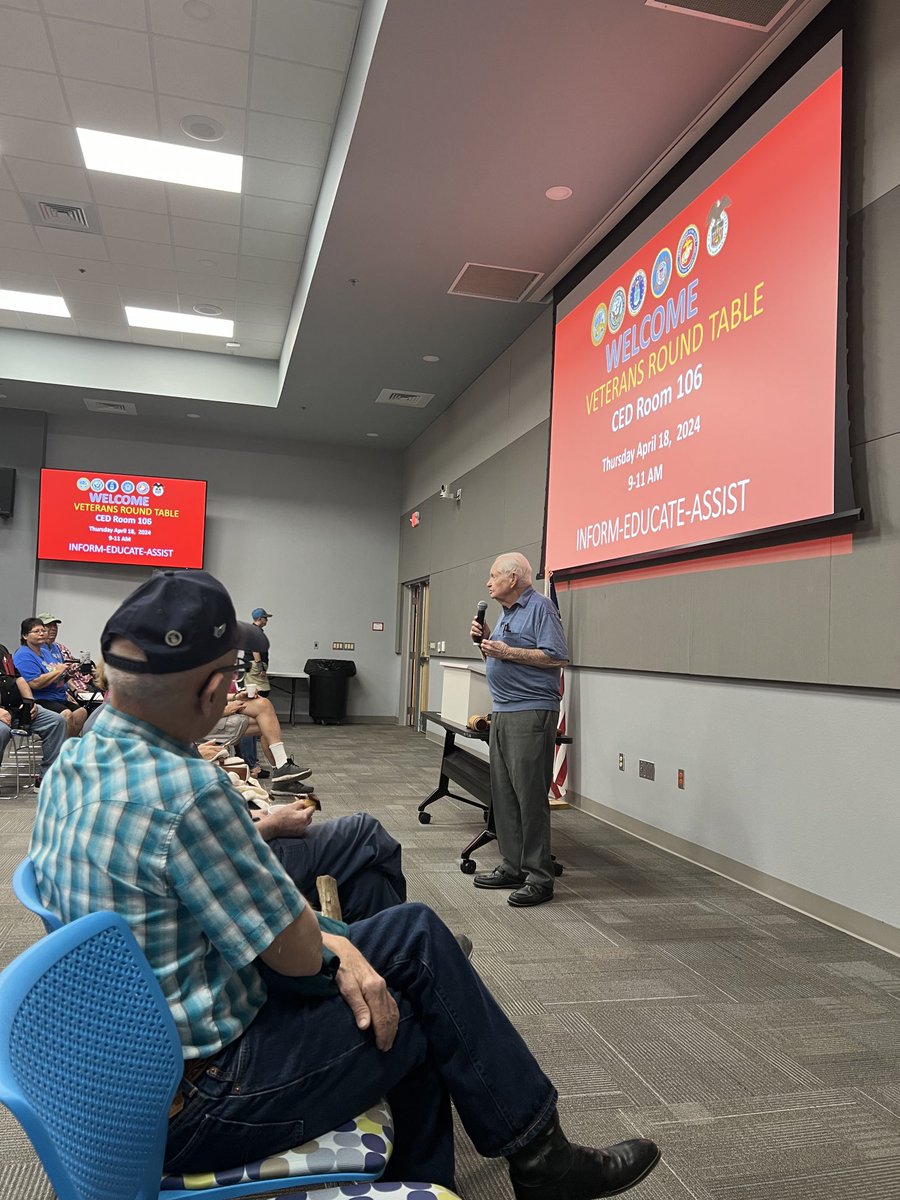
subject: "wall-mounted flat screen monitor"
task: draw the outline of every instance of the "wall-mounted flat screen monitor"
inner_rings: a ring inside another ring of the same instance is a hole
[[[130,474],[44,469],[41,473],[38,545],[38,558],[78,562],[199,568],[203,566],[207,481],[168,478]]]
[[[578,570],[685,552],[693,547],[830,518],[851,508],[845,372],[842,189],[842,62],[840,36],[825,44],[638,223],[561,298],[557,294],[545,561],[550,570]]]

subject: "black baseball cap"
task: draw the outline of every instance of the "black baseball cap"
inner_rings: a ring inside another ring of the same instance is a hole
[[[108,621],[101,636],[101,648],[105,661],[115,668],[132,673],[161,675],[187,671],[214,661],[231,649],[266,650],[265,635],[254,625],[237,621],[232,601],[225,587],[207,572],[200,570],[160,570],[128,596]],[[116,636],[130,640],[146,654],[146,661],[137,661],[109,653],[109,648]]]

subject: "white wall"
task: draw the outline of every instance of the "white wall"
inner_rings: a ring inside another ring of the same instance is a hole
[[[45,466],[104,473],[140,473],[208,480],[208,519],[205,567],[228,587],[243,620],[255,606],[264,606],[275,615],[269,623],[273,669],[302,670],[308,657],[352,657],[357,664],[358,677],[351,681],[348,712],[352,716],[396,716],[400,660],[394,651],[398,557],[396,513],[399,502],[397,459],[392,454],[313,446],[282,454],[232,445],[198,447],[162,440],[130,442],[125,438],[77,432],[51,419]],[[98,650],[101,627],[122,598],[149,574],[149,568],[41,563],[38,579],[37,609],[55,610],[63,619],[60,638],[71,650]],[[355,642],[354,652],[332,652],[332,641]],[[372,621],[384,621],[385,632],[371,632]]]

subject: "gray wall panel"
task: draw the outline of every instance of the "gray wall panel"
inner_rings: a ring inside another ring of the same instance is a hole
[[[542,535],[544,512],[549,430],[549,421],[545,421],[519,439],[507,449],[503,470],[505,482],[503,534],[504,549],[515,548],[524,543],[532,543]],[[536,571],[540,565],[540,552],[532,563]]]
[[[830,657],[830,681],[853,685],[900,688],[900,619],[897,602],[900,595],[900,434],[856,448],[856,467],[866,482],[865,508],[872,516],[859,535],[854,536],[852,554],[832,558]]]
[[[400,537],[400,581],[404,582],[427,576],[430,572],[432,557],[432,543],[434,524],[434,501],[430,500],[418,507],[420,522],[414,529],[410,524],[411,510],[405,514],[401,520]]]
[[[691,598],[691,576],[681,575],[574,589],[571,595],[571,617],[568,631],[573,662],[581,665],[678,672],[687,672],[690,668]]]
[[[14,512],[12,518],[0,518],[0,640],[11,650],[18,648],[20,621],[34,612],[38,569],[36,558],[40,469],[43,465],[47,421],[46,414],[14,409],[4,411],[0,420],[0,465],[16,469]]]

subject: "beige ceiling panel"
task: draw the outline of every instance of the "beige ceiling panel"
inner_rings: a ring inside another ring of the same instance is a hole
[[[0,221],[28,222],[29,218],[24,206],[15,191],[0,191]]]
[[[174,96],[160,95],[158,101],[160,120],[160,135],[163,140],[221,152],[243,154],[245,149],[246,113],[244,109],[223,106],[206,101],[193,101]],[[182,119],[189,116],[197,116],[211,120],[222,126],[224,132],[221,140],[209,144],[186,135],[180,125]]]
[[[205,305],[210,303],[211,299],[208,293],[192,294],[183,294],[179,289],[178,302],[178,310],[183,313],[194,313],[196,305]],[[236,303],[233,297],[229,298],[218,297],[213,302],[223,311],[218,315],[223,319],[234,319]],[[211,316],[215,314],[200,314]]]
[[[145,33],[90,23],[53,17],[47,21],[61,75],[71,78],[153,90],[153,80],[150,66],[149,39]]]
[[[60,293],[60,288],[56,279],[51,276],[34,273],[18,272],[4,269],[4,251],[0,247],[0,277],[3,287],[11,290],[29,292],[47,295],[56,295]]]
[[[302,257],[306,242],[306,238],[283,233],[245,227],[241,235],[241,250],[245,255],[299,262]]]
[[[243,225],[247,228],[262,229],[302,236],[307,235],[313,210],[311,205],[299,204],[292,202],[253,196],[248,196],[244,198],[243,213]]]
[[[115,281],[123,287],[140,289],[146,291],[171,293],[174,297],[177,291],[174,271],[127,264],[111,264]]]
[[[250,280],[260,283],[268,283],[289,284],[295,289],[298,275],[298,264],[293,262],[281,262],[274,259],[240,256],[238,267],[238,276],[240,280]]]
[[[130,328],[130,341],[140,344],[165,346],[171,348],[183,348],[182,334],[156,330],[144,330],[136,328]]]
[[[0,39],[0,64],[56,74],[56,67],[42,19],[39,15],[3,8],[3,27]]]
[[[72,303],[79,302],[92,305],[115,305],[121,308],[121,298],[117,286],[113,284],[87,282],[84,276],[77,279],[66,279],[61,284],[61,292],[72,310]]]
[[[236,278],[238,255],[200,250],[188,247],[177,246],[174,248],[175,264],[177,271],[195,274],[198,278],[213,278],[217,276]]]
[[[172,217],[172,231],[175,244],[197,249],[230,253],[238,253],[240,229],[236,226],[210,221]]]
[[[244,163],[244,194],[284,200],[310,205],[314,205],[318,192],[322,173],[316,168],[247,157]]]
[[[170,291],[150,291],[121,284],[118,289],[122,305],[169,311],[177,311],[178,305],[176,292],[174,288]]]
[[[204,221],[212,221],[226,224],[239,225],[241,221],[241,196],[237,194],[218,192],[207,189],[169,184],[168,188],[169,208],[173,216]]]
[[[15,115],[26,116],[39,120],[68,123],[70,119],[60,83],[56,77],[48,74],[0,66],[0,111]]]
[[[240,320],[236,324],[236,335],[238,340],[256,341],[271,343],[283,342],[285,331],[285,325],[262,325]]]
[[[87,174],[83,169],[57,164],[49,164],[23,159],[7,158],[6,164],[15,184],[21,192],[57,200],[78,201],[91,201],[93,198],[89,187]]]
[[[97,204],[126,210],[164,214],[168,211],[165,185],[154,181],[141,180],[94,171],[90,173],[90,186]]]
[[[178,272],[177,277],[177,289],[179,294],[187,294],[199,296],[208,301],[218,302],[224,299],[233,299],[236,295],[237,283],[235,279],[223,276],[207,275],[201,275]]]
[[[105,235],[111,238],[122,238],[171,245],[171,234],[168,215],[125,209],[100,205],[99,212],[102,228]]]
[[[240,50],[250,50],[252,24],[253,0],[205,0],[211,15],[206,19],[192,18],[186,10],[184,0],[153,0],[149,7],[152,32],[174,38],[201,41],[208,44]]]
[[[50,253],[64,256],[88,259],[106,260],[109,256],[103,238],[98,235],[70,229],[37,228],[37,235],[44,249]]]
[[[74,322],[70,319],[58,317],[53,317],[36,314],[22,314],[23,327],[30,331],[60,334],[77,335],[77,329]]]
[[[255,54],[250,102],[250,108],[257,111],[279,114],[333,124],[343,89],[344,77],[342,73],[284,61]]]
[[[61,281],[76,280],[99,284],[115,284],[114,267],[110,262],[47,253],[44,257],[54,276]]]
[[[114,303],[103,305],[77,300],[71,301],[67,299],[67,304],[72,317],[79,325],[84,321],[96,324],[123,328],[127,327],[127,323],[123,308],[117,297]]]
[[[288,318],[290,309],[288,305],[280,307],[272,305],[255,304],[244,300],[239,300],[237,306],[238,318],[251,322],[264,325],[275,325],[284,328]]]
[[[249,54],[209,45],[200,53],[196,44],[170,38],[154,37],[152,41],[158,86],[161,93],[228,106],[246,107],[248,83]]]
[[[52,272],[51,267],[42,252],[15,249],[10,247],[0,247],[0,270],[5,278],[10,273],[40,277],[44,276],[52,280]]]
[[[43,0],[44,11],[49,15],[68,17],[79,20],[145,31],[147,27],[144,0]]]
[[[259,281],[249,278],[237,279],[237,299],[263,304],[276,304],[283,303],[290,308],[296,287],[296,275],[292,280],[278,282],[270,281]]]
[[[159,138],[159,123],[153,93],[132,87],[123,87],[70,78],[64,78],[63,83],[75,126],[130,136],[154,139]]]
[[[126,325],[120,327],[80,320],[76,322],[79,334],[85,337],[102,340],[131,341],[130,328]]]
[[[358,10],[335,4],[327,4],[317,0],[267,0],[258,9],[254,46],[257,53],[340,71],[346,70],[352,49],[359,18]]]
[[[269,113],[251,111],[248,116],[246,153],[254,157],[317,167],[324,167],[332,137],[332,124],[324,122],[298,119]]]
[[[123,238],[107,237],[106,242],[110,259],[112,262],[154,267],[171,268],[175,266],[172,246],[149,241],[136,241]]]
[[[0,221],[0,246],[23,250],[30,250],[39,252],[42,248],[30,224],[16,221]]]
[[[7,115],[0,115],[0,145],[5,156],[33,159],[77,167],[83,166],[83,158],[76,134],[71,126]]]

